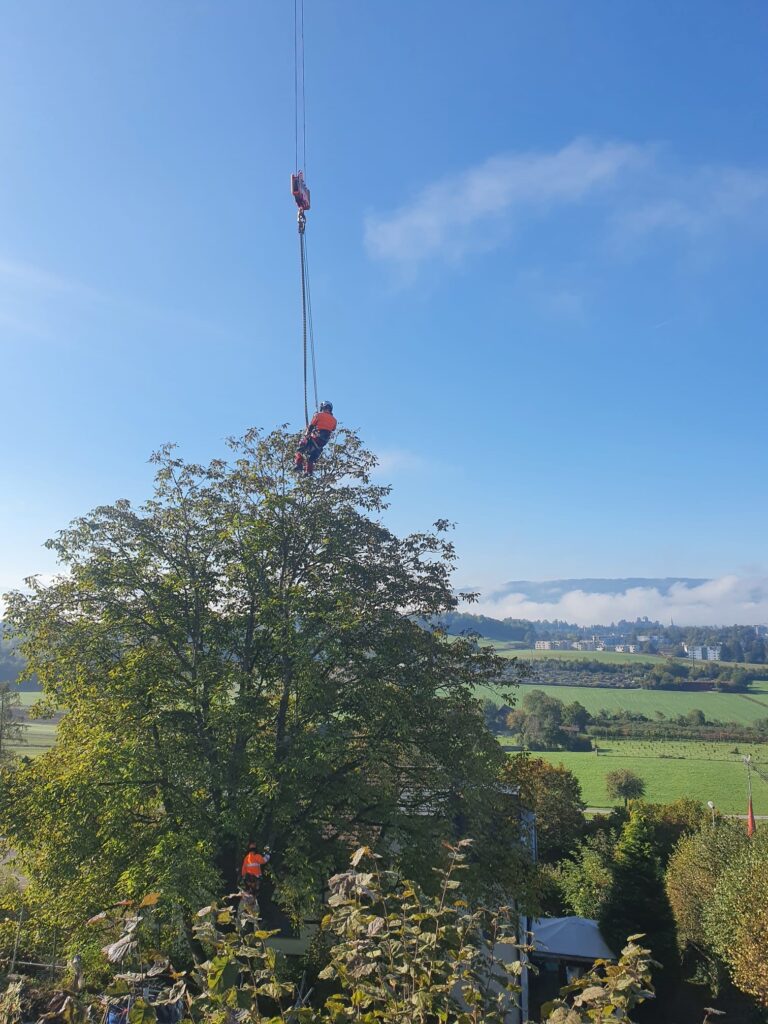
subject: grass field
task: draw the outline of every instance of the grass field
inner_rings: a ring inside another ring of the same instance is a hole
[[[553,764],[562,764],[576,775],[581,783],[584,799],[588,806],[602,807],[612,805],[605,791],[605,775],[616,768],[629,768],[646,781],[646,799],[653,802],[668,802],[686,796],[705,801],[712,800],[720,811],[733,814],[746,812],[746,770],[738,755],[730,753],[734,745],[689,741],[671,741],[665,742],[620,740],[600,743],[600,753],[535,753]],[[755,814],[768,814],[768,785],[753,774],[753,801]],[[768,746],[738,744],[741,754],[751,754],[756,763],[768,770]]]
[[[28,692],[23,691],[18,694],[22,707],[29,707],[42,697],[42,695],[40,691]]]
[[[56,725],[50,722],[34,721],[27,724],[24,734],[24,742],[17,744],[11,744],[10,748],[23,755],[33,757],[49,749],[54,745],[56,734]]]
[[[572,650],[535,650],[517,647],[517,642],[495,641],[482,638],[478,641],[481,646],[493,646],[501,657],[518,657],[522,659],[535,661],[544,659],[587,660],[627,665],[647,663],[651,664],[677,661],[690,665],[688,659],[675,659],[660,655],[619,653],[614,651],[598,651],[592,652]],[[750,670],[763,670],[768,672],[766,665],[747,663],[739,663],[738,667]],[[721,663],[727,666],[731,663]]]
[[[734,722],[744,725],[748,725],[760,718],[768,718],[768,680],[755,683],[749,693],[722,693],[706,691],[699,692],[546,685],[533,681],[517,689],[518,704],[530,689],[539,689],[567,704],[578,700],[591,714],[605,708],[612,711],[619,709],[642,713],[651,719],[657,711],[670,718],[685,714],[694,709],[701,709],[708,721]]]
[[[613,651],[600,651],[588,652],[573,650],[536,650],[515,648],[514,644],[500,641],[486,641],[480,640],[480,644],[484,646],[492,646],[496,648],[498,654],[504,657],[519,657],[525,660],[555,659],[570,660],[588,660],[601,662],[627,664],[662,663],[669,660],[659,655],[639,654],[626,654]]]

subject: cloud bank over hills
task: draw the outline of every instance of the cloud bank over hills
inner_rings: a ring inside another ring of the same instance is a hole
[[[471,610],[494,618],[559,619],[580,625],[605,624],[623,619],[632,620],[646,616],[652,620],[683,625],[763,624],[768,622],[768,576],[745,577],[727,575],[717,579],[679,578],[570,579],[541,581],[510,581],[496,590],[482,595],[479,602]]]

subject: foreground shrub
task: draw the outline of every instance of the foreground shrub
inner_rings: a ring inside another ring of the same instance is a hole
[[[526,951],[516,932],[519,918],[511,907],[470,906],[462,897],[459,877],[465,866],[468,841],[448,848],[448,866],[438,871],[438,892],[428,896],[420,887],[381,867],[377,856],[365,847],[354,853],[349,870],[330,879],[329,911],[321,925],[327,940],[327,962],[320,973],[321,994],[294,980],[273,944],[277,932],[261,929],[257,905],[209,905],[197,913],[194,931],[200,954],[192,971],[177,973],[162,962],[118,975],[111,990],[112,999],[130,1002],[129,1024],[151,1024],[169,1019],[168,1008],[177,1007],[174,1019],[211,1024],[502,1024],[517,1001]],[[546,1024],[584,1024],[588,1021],[629,1021],[632,1008],[653,995],[650,985],[651,962],[646,951],[631,940],[617,965],[600,960],[588,975],[569,986],[546,1010]],[[45,1019],[80,1024],[104,1015],[104,1001],[91,1005],[71,992],[60,994]],[[126,916],[123,934],[104,948],[108,958],[130,960],[138,954],[136,911]],[[161,972],[169,978],[168,987],[154,1003],[145,1000],[147,980]],[[0,1004],[8,1009],[11,1024],[20,993],[11,987]]]

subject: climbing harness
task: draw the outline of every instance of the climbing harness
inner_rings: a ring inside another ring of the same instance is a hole
[[[295,169],[291,177],[291,193],[297,207],[302,313],[302,338],[305,428],[309,428],[309,369],[311,365],[314,400],[314,408],[318,406],[317,375],[309,277],[309,268],[306,239],[306,213],[311,207],[310,192],[305,180],[306,160],[306,98],[304,64],[304,0],[294,0],[294,69],[295,103]],[[301,139],[301,165],[299,159]]]

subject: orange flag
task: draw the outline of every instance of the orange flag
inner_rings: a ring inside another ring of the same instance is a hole
[[[752,800],[750,795],[748,806],[747,825],[747,834],[751,837],[755,832],[756,828],[755,819],[753,811]]]

